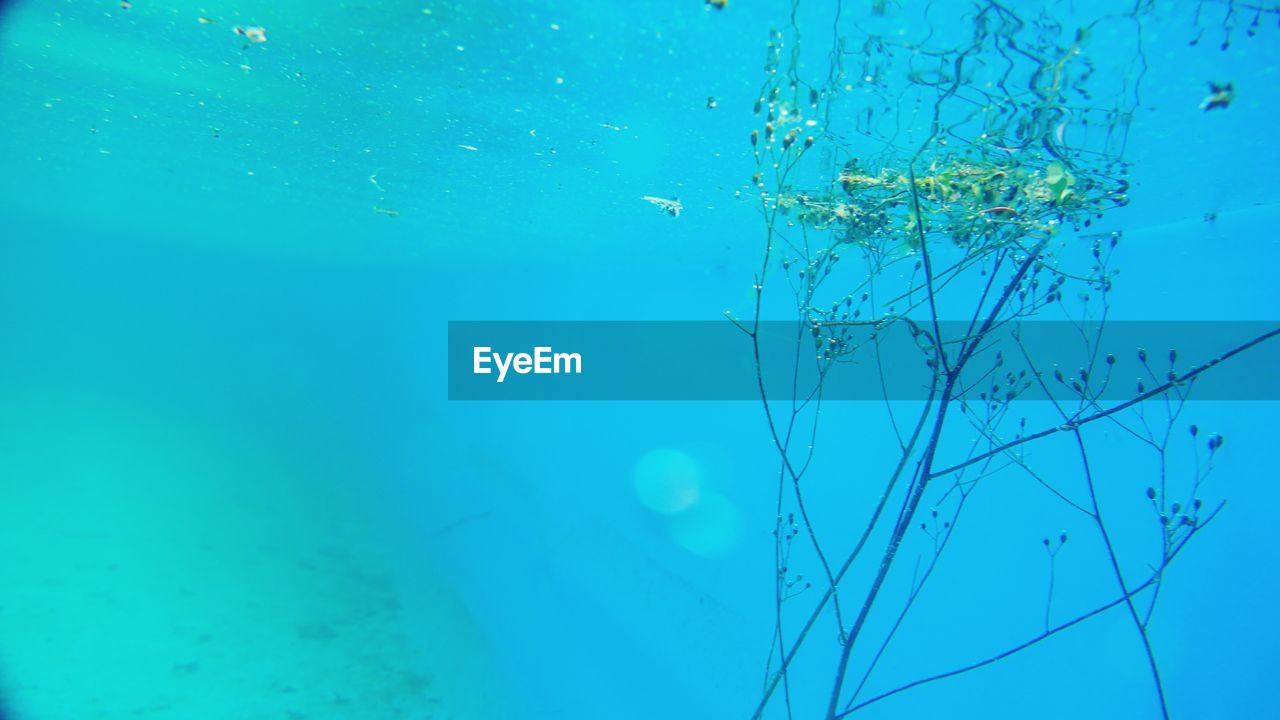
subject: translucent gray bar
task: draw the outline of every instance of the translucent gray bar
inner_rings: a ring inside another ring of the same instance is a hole
[[[755,330],[758,341],[731,321],[455,321],[448,324],[448,391],[450,400],[759,400],[762,385],[770,399],[811,398],[820,386],[822,400],[919,400],[944,383],[946,369],[932,370],[934,326],[926,321],[899,319],[878,324],[808,326],[794,322],[764,322]],[[1280,336],[1280,321],[1178,321],[1108,322],[1105,326],[1026,320],[993,328],[975,348],[970,340],[976,333],[968,322],[943,322],[936,328],[947,356],[947,367],[954,367],[963,354],[969,356],[954,386],[971,402],[992,399],[1125,400],[1173,381],[1177,390],[1197,400],[1280,400]],[[1231,352],[1251,342],[1256,344],[1243,351]]]

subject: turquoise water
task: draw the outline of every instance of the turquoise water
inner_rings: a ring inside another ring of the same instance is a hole
[[[760,700],[775,620],[774,537],[779,462],[759,402],[452,402],[446,393],[447,320],[709,320],[750,314],[764,237],[749,141],[770,27],[790,28],[788,3],[734,0],[721,12],[698,2],[132,2],[31,2],[7,2],[0,31],[0,329],[0,687],[12,718],[747,718]],[[1257,6],[1206,2],[1150,6],[1140,29],[1147,68],[1126,151],[1132,203],[1110,212],[1088,232],[1123,231],[1111,317],[1129,320],[1275,320],[1279,301],[1275,122],[1280,38],[1273,9],[1247,34]],[[1276,403],[1200,401],[1182,419],[1228,438],[1202,495],[1229,504],[1169,569],[1149,631],[1173,718],[1269,717],[1277,703],[1274,443]],[[1114,594],[1105,552],[1087,522],[1014,473],[984,481],[939,568],[869,681],[867,696],[995,654],[1043,631],[1048,568],[1041,537],[1072,536],[1055,561],[1054,611],[1063,622]],[[1129,616],[1119,607],[999,663],[887,699],[852,717],[1160,718],[1151,672]],[[850,544],[880,490],[862,480],[892,470],[891,437],[877,403],[827,404],[810,475],[816,523],[837,547]],[[1099,426],[1093,458],[1132,578],[1160,558],[1142,490],[1153,483],[1151,459],[1124,447],[1121,428]],[[836,620],[825,617],[789,679],[795,717],[823,717],[839,641]],[[908,35],[970,6],[946,0],[926,12],[916,3],[845,3],[839,31],[854,39],[873,27]],[[813,2],[798,13],[805,71],[826,78],[833,5]],[[1101,29],[1087,53],[1116,79],[1139,69]],[[1205,449],[1175,444],[1169,474],[1185,483]],[[1233,82],[1236,96],[1227,110],[1201,110],[1207,82]],[[920,550],[912,545],[886,603],[902,605]],[[1050,482],[1078,477],[1049,449],[1037,458]],[[1067,28],[1108,11],[1084,3],[1056,11]],[[680,217],[661,213],[642,197],[680,198]],[[261,26],[267,42],[249,43],[232,29]],[[1064,229],[1064,253],[1088,245]]]

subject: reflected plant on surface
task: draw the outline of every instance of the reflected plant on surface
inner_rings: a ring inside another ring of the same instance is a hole
[[[1255,37],[1264,23],[1280,24],[1280,4],[1272,2],[1252,2],[1236,0],[1197,0],[1194,21],[1196,32],[1189,44],[1194,46],[1209,38],[1218,42],[1218,48],[1224,51],[1230,49],[1233,39],[1237,37],[1242,30],[1246,37]]]
[[[768,430],[781,459],[776,494],[774,624],[763,690],[753,716],[842,718],[915,688],[990,665],[1113,609],[1128,616],[1147,663],[1160,713],[1170,715],[1157,654],[1148,632],[1166,570],[1191,540],[1217,516],[1224,504],[1201,496],[1224,439],[1183,421],[1190,390],[1202,374],[1278,334],[1279,329],[1190,364],[1170,351],[1132,349],[1145,374],[1137,382],[1113,373],[1117,360],[1104,346],[1121,231],[1096,232],[1092,226],[1129,202],[1125,149],[1146,66],[1141,33],[1151,5],[1143,2],[1077,25],[1054,18],[1048,8],[1024,15],[999,2],[983,2],[948,13],[930,4],[914,18],[893,18],[909,10],[875,4],[859,17],[837,4],[824,76],[812,78],[812,53],[801,47],[798,0],[785,30],[772,30],[750,143],[756,163],[749,193],[762,209],[765,239],[751,316],[731,319],[751,338]],[[1090,608],[1055,603],[1056,559],[1070,540],[1065,532],[1046,533],[1048,589],[1040,627],[1032,620],[1025,642],[944,672],[877,689],[873,674],[943,559],[972,493],[998,472],[1034,483],[1093,534],[1104,549],[1111,599]],[[883,418],[895,437],[873,504],[851,509],[840,527],[818,527],[811,509],[824,501],[823,486],[811,483],[826,382],[835,371],[878,372],[885,390]],[[1151,453],[1156,476],[1131,488],[1136,500],[1145,492],[1160,550],[1154,557],[1128,558],[1113,537],[1113,516],[1100,500],[1095,429],[1105,425]],[[761,349],[762,319],[776,307],[798,320],[793,399],[769,395]],[[895,368],[879,351],[890,332],[908,332],[932,379],[926,399],[905,409],[887,390]],[[1051,318],[1072,324],[1080,340],[1072,358],[1039,356],[1019,338],[1024,324]],[[1028,450],[1053,444],[1070,461],[1045,472]],[[816,673],[830,673],[824,697],[792,690],[802,663],[806,688]],[[1104,32],[1111,65],[1103,67],[1090,51],[1093,37]],[[1195,468],[1173,467],[1171,454],[1195,446]],[[804,387],[801,365],[813,366],[815,382]],[[1140,562],[1146,571],[1138,575],[1121,569]],[[1119,384],[1128,386],[1123,400],[1111,400]]]

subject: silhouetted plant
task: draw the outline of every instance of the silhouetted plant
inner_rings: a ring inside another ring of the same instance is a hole
[[[824,77],[806,75],[795,0],[788,27],[771,32],[751,143],[757,164],[750,188],[763,213],[766,234],[750,317],[731,319],[751,337],[768,428],[781,460],[776,492],[774,629],[764,687],[754,717],[771,712],[840,718],[919,686],[992,664],[1114,608],[1129,615],[1148,663],[1161,713],[1169,715],[1155,650],[1148,633],[1162,578],[1175,558],[1224,506],[1200,497],[1223,439],[1181,422],[1189,392],[1200,375],[1280,333],[1279,328],[1193,365],[1180,364],[1176,352],[1133,351],[1144,376],[1133,384],[1117,375],[1117,357],[1103,348],[1121,232],[1092,232],[1091,225],[1128,203],[1129,180],[1124,152],[1146,65],[1141,36],[1149,2],[1069,29],[1044,10],[1031,19],[989,0],[947,16],[939,5],[926,5],[914,22],[877,30],[892,12],[879,2],[860,18],[837,4]],[[1113,598],[1093,608],[1067,608],[1053,598],[1062,581],[1055,560],[1069,545],[1066,531],[1046,536],[1048,590],[1040,629],[1034,619],[1025,642],[951,670],[873,692],[872,674],[943,558],[969,498],[986,479],[999,472],[1016,473],[1039,485],[1099,538],[1114,582]],[[880,376],[886,420],[895,437],[892,466],[871,507],[853,509],[841,527],[817,528],[809,503],[821,502],[824,486],[807,483],[816,456],[824,392],[835,370],[855,364]],[[1104,422],[1153,453],[1157,474],[1133,489],[1147,494],[1161,546],[1144,576],[1125,575],[1109,512],[1101,503],[1090,431]],[[762,355],[763,318],[777,307],[798,320],[792,397],[771,396]],[[891,334],[905,332],[930,381],[923,399],[905,411],[891,390],[904,358],[883,356]],[[839,641],[827,696],[798,697],[791,688],[796,659],[834,637]],[[1056,319],[1076,338],[1070,365],[1025,340],[1031,322]],[[1067,443],[1075,466],[1040,472],[1027,450],[1055,440]],[[1189,479],[1177,482],[1168,455],[1180,441],[1200,448]],[[906,597],[882,626],[867,623],[871,612]],[[898,569],[907,546],[919,552],[910,578]],[[1089,54],[1091,37],[1108,32],[1105,58]],[[1080,481],[1078,493],[1063,488],[1066,477]],[[828,621],[836,632],[814,631]]]

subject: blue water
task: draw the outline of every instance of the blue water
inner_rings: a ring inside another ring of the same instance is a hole
[[[789,3],[733,0],[720,12],[698,2],[132,2],[7,2],[0,33],[0,525],[0,691],[12,718],[749,718],[761,696],[774,620],[774,528],[778,464],[759,403],[462,403],[446,399],[447,320],[709,320],[750,313],[764,230],[748,182],[755,166],[749,143],[769,29],[789,25]],[[1141,30],[1148,67],[1127,150],[1133,203],[1108,215],[1095,231],[1122,230],[1112,317],[1133,320],[1273,320],[1280,314],[1276,118],[1280,28],[1270,10],[1249,38],[1252,11],[1238,3],[1157,4]],[[1172,718],[1269,718],[1280,699],[1274,677],[1280,633],[1274,528],[1276,403],[1191,402],[1185,420],[1227,438],[1203,497],[1229,504],[1168,571],[1150,632]],[[1041,538],[1071,534],[1055,565],[1054,611],[1061,622],[1112,597],[1115,583],[1091,525],[1012,472],[975,493],[948,553],[869,682],[872,694],[997,653],[1042,631],[1048,569]],[[1150,670],[1130,619],[1121,607],[989,667],[903,693],[851,717],[1159,718]],[[893,460],[879,404],[828,404],[810,476],[816,522],[841,548],[850,543]],[[1099,428],[1092,460],[1133,578],[1160,557],[1142,493],[1154,471],[1150,457],[1123,449],[1123,431]],[[835,620],[824,618],[791,680],[796,717],[822,717],[838,647]],[[688,512],[656,513],[638,489],[646,472],[693,478],[702,499]],[[825,77],[832,5],[810,2],[799,13],[807,69]],[[1207,81],[1233,81],[1237,97],[1225,111],[1201,111]],[[890,2],[884,23],[913,32],[920,7]],[[1171,450],[1170,473],[1185,482],[1196,461],[1188,442]],[[873,3],[845,3],[842,31],[854,37]],[[1084,3],[1054,10],[1069,28],[1106,10]],[[886,602],[901,605],[918,549],[911,549]],[[1088,49],[1100,65],[1135,71],[1100,41]],[[1046,449],[1042,472],[1068,483],[1067,462]],[[656,211],[642,196],[680,197],[678,219]],[[247,45],[234,27],[265,27],[267,42]],[[1227,5],[1235,8],[1230,47],[1220,50]]]

